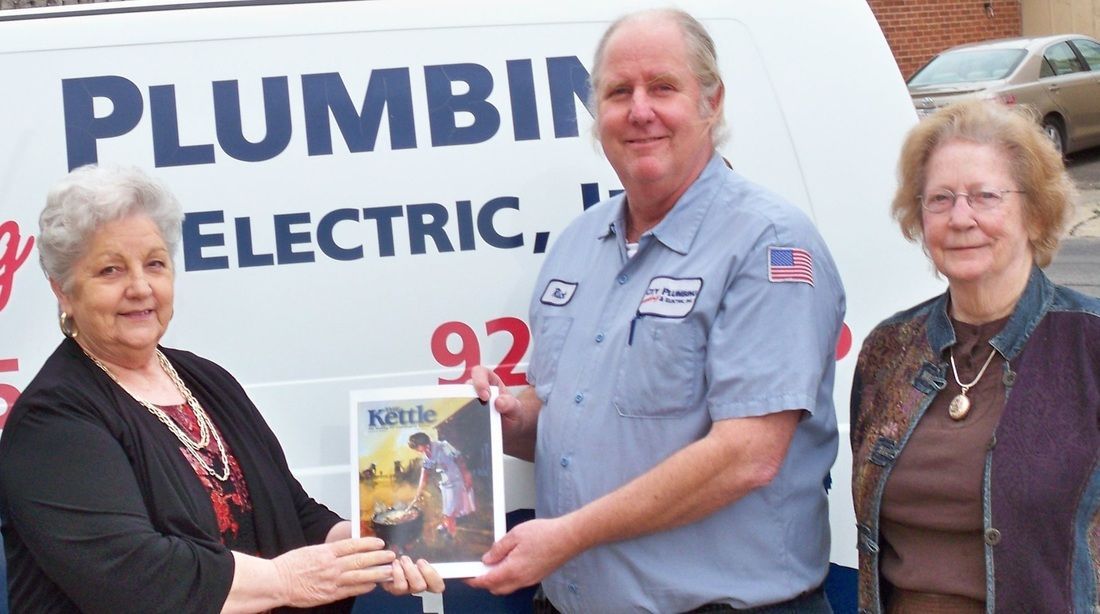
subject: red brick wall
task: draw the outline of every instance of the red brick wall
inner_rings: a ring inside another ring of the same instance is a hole
[[[1020,0],[994,0],[987,2],[980,0],[867,0],[883,31],[903,76],[907,78],[938,52],[954,45],[992,39],[1019,36],[1022,29]],[[988,15],[987,4],[992,8],[992,16]]]

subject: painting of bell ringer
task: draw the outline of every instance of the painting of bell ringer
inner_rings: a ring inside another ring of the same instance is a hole
[[[351,396],[353,535],[358,536],[378,536],[395,552],[430,561],[444,578],[473,577],[487,570],[479,559],[505,531],[501,431],[499,414],[491,408],[497,392],[494,387],[489,403],[480,402],[471,386],[450,385],[352,391]]]

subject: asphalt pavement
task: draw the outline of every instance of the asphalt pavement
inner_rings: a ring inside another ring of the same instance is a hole
[[[1056,282],[1095,296],[1100,296],[1100,147],[1073,154],[1067,161],[1067,168],[1078,189],[1078,198],[1067,236],[1062,242],[1060,250],[1046,270],[1049,276]]]

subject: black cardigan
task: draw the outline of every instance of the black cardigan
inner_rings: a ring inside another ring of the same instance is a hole
[[[0,439],[0,517],[8,566],[9,597],[13,612],[219,612],[228,594],[234,571],[234,558],[222,543],[210,500],[181,451],[174,435],[85,356],[74,340],[64,339],[16,402]],[[257,544],[261,555],[267,559],[303,545],[322,543],[339,516],[308,496],[291,473],[278,441],[238,382],[220,366],[187,352],[161,348],[213,420],[239,462],[252,499]],[[348,611],[351,600],[318,611]]]

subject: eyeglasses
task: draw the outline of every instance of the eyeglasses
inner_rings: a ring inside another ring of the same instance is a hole
[[[948,211],[952,208],[959,197],[963,197],[973,209],[985,211],[996,209],[1003,203],[1005,194],[1014,193],[1024,193],[1024,191],[1004,189],[998,190],[983,188],[970,194],[964,193],[957,193],[944,189],[927,194],[919,195],[917,198],[923,208],[930,213],[943,213]]]

